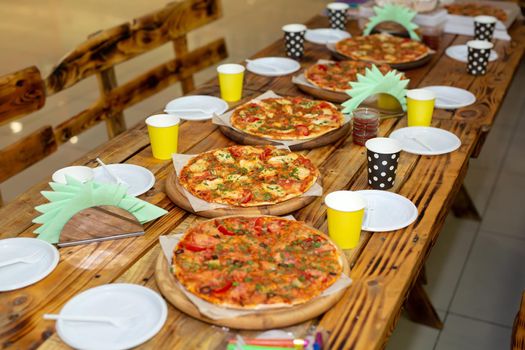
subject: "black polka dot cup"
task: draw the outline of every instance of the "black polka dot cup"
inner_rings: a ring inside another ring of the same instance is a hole
[[[345,30],[346,26],[347,18],[347,12],[349,8],[348,4],[340,2],[332,2],[327,5],[327,9],[330,25],[332,29]]]
[[[467,42],[467,46],[468,50],[467,72],[472,75],[485,75],[487,70],[487,66],[493,45],[490,41],[475,40]]]
[[[476,40],[481,40],[492,41],[495,28],[497,20],[497,18],[492,16],[478,16],[474,18],[474,36]]]
[[[381,137],[377,137],[369,140],[364,144],[367,149],[368,170],[368,183],[372,188],[380,190],[387,190],[394,186],[397,169],[401,150],[401,146],[400,142],[394,139]]]
[[[282,27],[282,29],[284,32],[285,43],[286,53],[288,57],[295,59],[301,58],[304,54],[304,38],[307,28],[305,25],[299,24],[289,24]]]

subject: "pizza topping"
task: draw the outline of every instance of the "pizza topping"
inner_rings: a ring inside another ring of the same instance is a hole
[[[253,206],[271,203],[277,203],[300,195],[307,191],[317,179],[319,172],[309,159],[303,156],[284,149],[279,149],[273,146],[233,146],[226,148],[207,152],[192,158],[180,173],[179,180],[182,186],[195,196],[209,202],[221,203],[237,206]],[[208,168],[204,171],[199,167],[203,164],[207,164]],[[197,163],[199,172],[191,172]]]
[[[274,217],[229,217],[201,222],[189,229],[178,243],[173,258],[174,273],[181,284],[190,292],[209,302],[237,308],[252,308],[262,304],[295,304],[305,302],[318,295],[336,281],[342,271],[338,250],[325,236],[297,221]],[[218,242],[207,249],[192,250],[187,246],[193,246],[197,240],[203,240],[202,235],[208,236],[211,241]],[[224,234],[225,230],[232,234]]]
[[[462,3],[458,3],[445,5],[446,9],[449,14],[475,17],[475,16],[486,15],[493,16],[502,21],[507,21],[507,15],[505,11],[501,8],[500,8],[486,4],[481,4],[473,2],[464,2]]]
[[[356,60],[360,60],[378,64],[397,64],[417,61],[418,60],[429,54],[429,48],[420,42],[406,38],[402,38],[385,34],[375,34],[371,35],[351,37],[340,41],[336,44],[336,50],[341,54]]]
[[[351,89],[350,82],[354,82],[357,81],[357,74],[365,74],[367,68],[371,68],[372,63],[361,61],[351,61],[332,62],[323,64],[316,64],[308,68],[305,72],[305,78],[311,83],[323,89],[341,92]],[[390,66],[385,64],[381,64],[377,68],[384,74],[393,69]],[[315,124],[323,125],[324,120],[313,120]],[[321,108],[327,108],[320,104]]]
[[[256,102],[251,102],[236,108],[231,117],[232,126],[246,133],[273,139],[284,140],[305,139],[319,136],[336,129],[340,127],[344,121],[344,117],[335,105],[327,102],[310,100],[302,97],[281,97],[264,99]],[[326,122],[321,124],[311,122],[314,120],[323,120]],[[255,104],[257,108],[253,107]]]

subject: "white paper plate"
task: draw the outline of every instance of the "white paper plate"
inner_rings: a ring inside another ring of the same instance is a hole
[[[59,252],[54,246],[40,239],[20,237],[21,238],[11,238],[0,240],[0,262],[4,262],[12,259],[30,256],[38,251],[38,261],[31,263],[18,263],[2,267],[0,267],[0,292],[13,290],[28,286],[39,281],[51,273],[55,268],[59,261]]]
[[[119,317],[123,326],[118,327],[108,323],[83,322],[58,320],[56,324],[57,333],[62,340],[71,347],[78,349],[127,349],[137,346],[151,338],[163,327],[167,317],[167,304],[159,294],[146,287],[130,284],[107,284],[87,290],[77,295],[65,304],[59,315]]]
[[[442,129],[431,127],[417,127],[408,127],[395,130],[390,136],[390,138],[394,138],[401,142],[403,151],[420,155],[439,155],[449,153],[458,149],[461,145],[460,139],[454,134],[448,131]],[[425,147],[426,145],[430,150]]]
[[[212,118],[214,114],[220,115],[227,111],[229,107],[226,101],[213,96],[199,95],[192,95],[175,99],[169,102],[165,107],[164,113],[172,114],[177,116],[184,120],[196,121],[203,120],[207,120]],[[173,110],[179,111],[177,113]]]
[[[415,205],[407,198],[398,194],[386,191],[378,190],[362,190],[356,192],[366,200],[367,206],[363,220],[362,229],[366,231],[379,232],[394,231],[406,227],[411,224],[417,219],[418,211]]]
[[[455,109],[467,106],[472,104],[476,101],[476,97],[472,93],[467,90],[459,88],[448,86],[429,86],[423,88],[434,92],[436,96],[435,107],[443,109]]]
[[[455,45],[447,48],[445,52],[446,52],[447,56],[462,62],[467,62],[468,60],[467,56],[468,52],[467,45]],[[489,61],[494,61],[498,59],[498,55],[496,51],[492,50],[489,57]]]
[[[272,77],[279,76],[287,75],[293,73],[297,71],[301,68],[300,64],[296,61],[292,59],[283,57],[265,57],[252,60],[248,61],[246,68],[251,72],[259,75]]]
[[[351,37],[349,33],[345,31],[337,29],[325,28],[315,29],[307,30],[305,35],[305,39],[310,42],[323,45],[330,43],[336,43],[341,40]]]
[[[107,167],[130,186],[127,191],[128,194],[132,196],[137,196],[143,194],[153,187],[155,180],[153,173],[147,169],[141,166],[129,164],[108,164]],[[94,177],[93,181],[101,183],[115,183],[115,180],[101,167],[94,168]]]

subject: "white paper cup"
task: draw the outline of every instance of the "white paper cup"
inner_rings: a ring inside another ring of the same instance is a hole
[[[305,25],[301,24],[286,24],[288,25],[284,25],[282,28],[283,31],[289,33],[295,33],[302,32],[307,30],[307,28]]]
[[[66,180],[65,176],[67,175],[83,183],[92,180],[94,177],[94,172],[92,168],[85,166],[70,166],[58,170],[54,172],[52,176],[52,180],[57,183],[66,184]]]
[[[481,15],[482,16],[478,16],[474,17],[474,21],[477,22],[487,24],[497,23],[497,18],[493,16]]]

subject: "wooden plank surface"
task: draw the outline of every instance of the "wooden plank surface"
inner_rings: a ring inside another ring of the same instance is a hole
[[[432,125],[454,132],[462,140],[462,148],[448,155],[433,157],[402,154],[398,169],[396,185],[392,190],[409,198],[416,204],[420,213],[417,221],[408,228],[388,233],[363,233],[358,248],[344,252],[351,266],[354,283],[335,307],[321,318],[320,325],[331,333],[329,347],[347,349],[377,349],[383,347],[394,327],[404,301],[438,235],[467,169],[468,160],[482,133],[478,118],[456,119],[453,112],[439,110]],[[103,283],[124,282],[143,284],[157,291],[153,276],[158,251],[157,236],[186,229],[197,218],[173,206],[164,193],[165,181],[171,166],[170,161],[159,161],[152,158],[145,127],[138,125],[82,158],[78,163],[94,166],[93,157],[99,155],[109,162],[124,162],[145,166],[155,174],[158,183],[141,198],[170,210],[168,215],[146,226],[146,236],[61,249],[61,261],[57,269],[46,279],[30,287],[0,295],[0,343],[2,347],[56,349],[67,348],[54,333],[54,324],[41,318],[44,312],[58,312],[64,303],[80,291]],[[336,143],[304,152],[321,169],[325,191],[366,188],[365,149],[353,144],[350,136]],[[167,321],[161,332],[140,348],[208,349],[223,348],[233,332],[211,327],[207,324],[189,317],[170,306]],[[4,230],[0,237],[30,236],[35,226],[30,223],[35,214],[33,206],[44,202],[37,192],[47,186],[39,184],[0,211],[0,222]],[[472,78],[463,71],[460,65],[443,56],[440,49],[429,65],[410,71],[411,85],[446,83],[476,85],[479,78]],[[231,144],[211,122],[189,122],[181,124],[181,152],[195,153]],[[495,115],[523,53],[524,39],[518,34],[517,45],[502,48],[510,59],[503,65],[495,64],[491,69],[504,71],[499,77],[498,94],[494,99],[495,89],[481,89],[476,93],[479,100],[470,109],[489,102],[497,108],[490,108],[487,113]],[[290,77],[269,79],[247,73],[245,97],[257,95],[271,88],[278,92],[294,95],[300,94],[290,82]],[[325,209],[321,197],[296,213],[296,217],[326,232]],[[406,119],[387,119],[381,123],[379,135],[387,135],[395,129],[406,126]],[[326,49],[308,47],[303,65],[331,55]],[[282,40],[278,41],[257,55],[283,55]],[[194,93],[218,95],[217,81],[213,80]],[[304,335],[315,320],[288,328],[299,336]],[[466,37],[444,36],[445,44],[465,42]],[[317,16],[309,24],[326,27],[326,19]],[[447,66],[451,66],[452,73],[446,79]],[[510,31],[521,33],[520,25]],[[494,116],[488,119],[485,113],[483,121],[493,121]],[[355,30],[355,24],[349,23],[350,30]],[[250,336],[254,332],[241,332]]]

